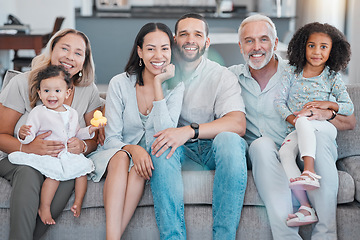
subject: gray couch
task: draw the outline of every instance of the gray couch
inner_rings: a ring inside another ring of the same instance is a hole
[[[338,239],[342,240],[349,239],[359,239],[360,232],[360,129],[358,125],[355,130],[339,132],[337,140],[339,157],[338,166],[340,183],[338,197],[337,217]],[[74,200],[73,195],[60,217],[56,221],[56,225],[50,227],[42,239],[60,240],[83,239],[105,239],[105,215],[103,205],[102,194],[104,179],[99,184],[89,181],[88,190],[83,203],[83,209],[79,218],[74,218],[70,208]],[[188,239],[192,240],[203,239],[212,239],[212,212],[211,208],[214,171],[183,171],[184,189],[185,215]],[[264,205],[256,190],[251,171],[249,169],[244,205],[237,234],[237,239],[272,239],[271,230]],[[136,240],[147,239],[159,239],[159,234],[155,221],[150,185],[146,185],[143,196],[135,213],[122,238]],[[8,239],[9,229],[10,206],[9,202],[11,186],[5,179],[0,178],[0,239]],[[360,86],[349,86],[348,90],[355,105],[355,112],[358,122],[360,122]],[[300,233],[304,239],[310,239],[311,226],[300,227]]]

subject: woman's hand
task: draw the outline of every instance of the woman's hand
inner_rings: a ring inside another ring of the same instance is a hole
[[[97,144],[104,145],[105,137],[105,130],[106,129],[102,128],[100,130],[99,128],[97,140]]]
[[[85,153],[84,152],[85,146],[83,141],[80,139],[76,137],[71,137],[67,142],[67,148],[68,152],[75,154]]]
[[[137,145],[126,145],[123,149],[129,152],[132,156],[132,158],[134,165],[135,172],[140,176],[147,180],[149,180],[152,175],[152,170],[154,170],[153,164],[150,156],[146,150],[142,147]]]
[[[162,68],[161,73],[155,76],[155,81],[158,81],[160,84],[169,79],[175,76],[175,65],[170,63]]]
[[[51,131],[38,135],[31,143],[22,146],[22,151],[29,153],[32,153],[40,155],[49,155],[55,157],[57,157],[60,152],[65,148],[64,144],[60,141],[48,140],[43,140],[47,137],[51,135]]]

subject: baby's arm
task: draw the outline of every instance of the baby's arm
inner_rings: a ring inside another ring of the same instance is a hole
[[[89,133],[90,135],[96,131],[97,130],[105,127],[106,126],[106,122],[105,124],[101,123],[97,126],[91,125],[89,128]]]
[[[22,125],[19,130],[19,131],[18,135],[21,140],[23,140],[27,137],[25,136],[29,136],[31,133],[30,131],[31,125]]]

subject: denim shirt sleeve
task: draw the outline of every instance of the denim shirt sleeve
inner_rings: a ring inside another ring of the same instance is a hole
[[[334,83],[332,89],[332,95],[334,96],[339,107],[338,114],[345,115],[351,115],[354,111],[354,106],[346,89],[346,87],[343,81],[340,73],[336,73],[334,80]]]
[[[287,117],[292,114],[292,113],[288,107],[287,102],[288,101],[291,84],[291,74],[287,71],[286,74],[284,70],[283,78],[280,85],[279,89],[274,101],[274,105],[276,110],[281,116],[285,121]]]
[[[160,101],[154,101],[152,110],[154,119],[153,118],[154,124],[154,129],[155,133],[168,128],[173,128],[177,127],[182,105],[184,89],[184,82],[180,82],[174,89],[170,90],[162,90],[166,93],[164,99]]]

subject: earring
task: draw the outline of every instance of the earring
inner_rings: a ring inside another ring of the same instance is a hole
[[[141,68],[142,64],[142,59],[140,58],[139,65]]]
[[[78,77],[82,77],[82,72],[80,71],[78,75],[80,76]]]

